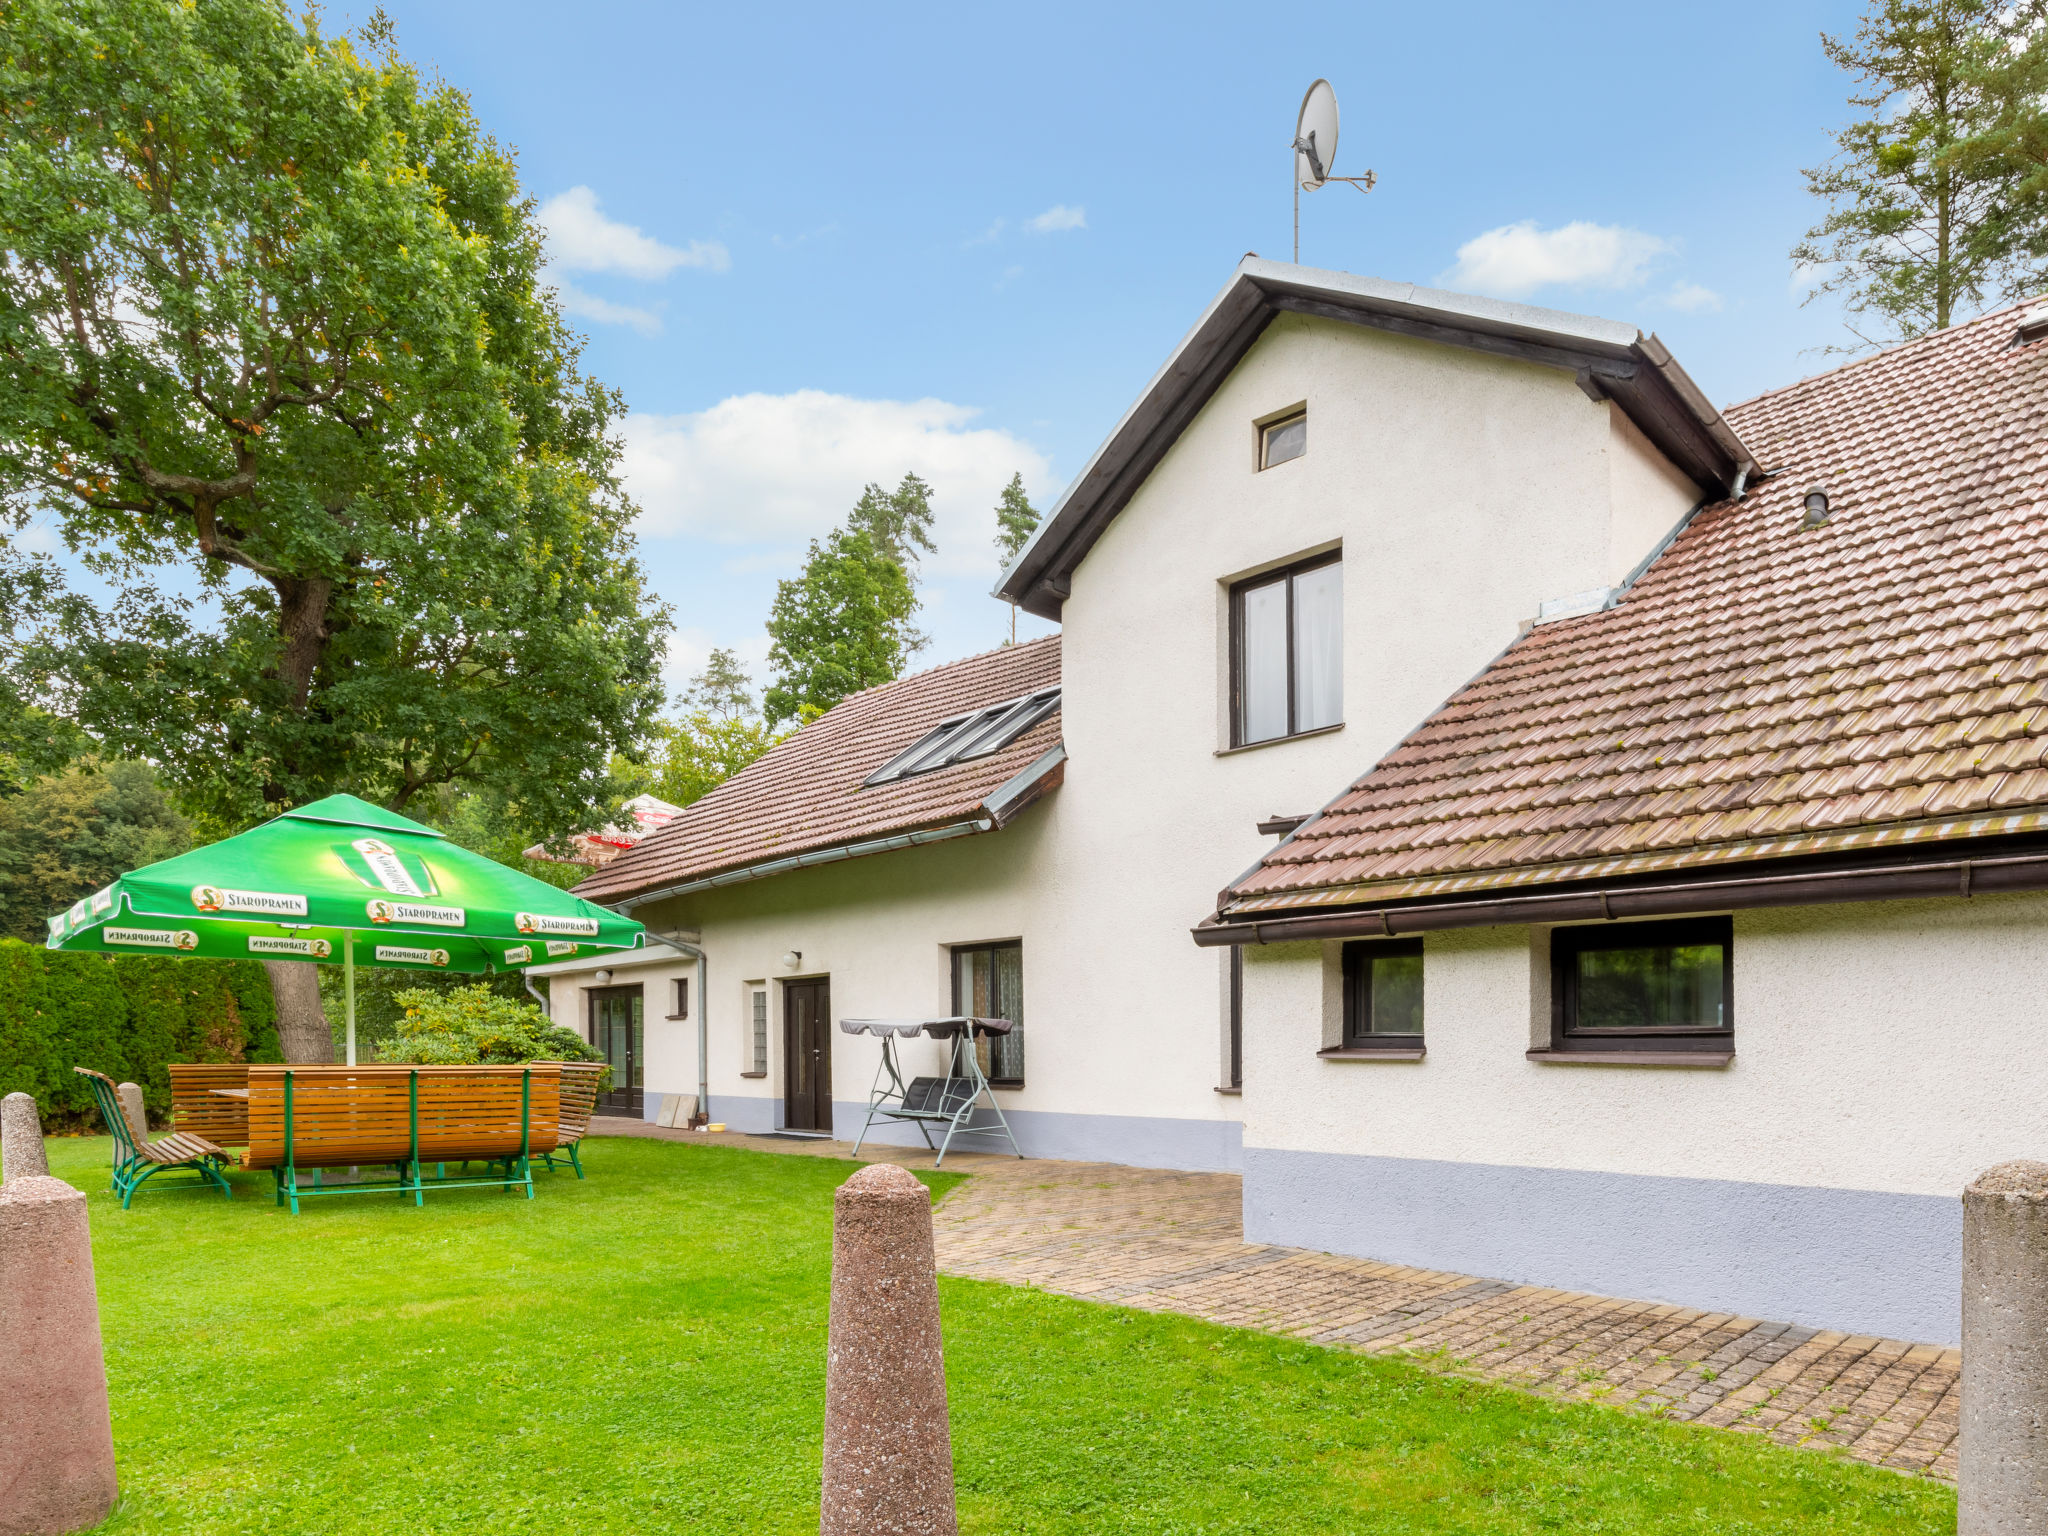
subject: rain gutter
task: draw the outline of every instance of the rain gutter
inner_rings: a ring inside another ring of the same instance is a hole
[[[1191,931],[1197,946],[1212,947],[1396,935],[1463,928],[1653,917],[1739,909],[2048,890],[2048,851],[2007,855],[1624,887],[1275,918],[1213,917]]]
[[[711,993],[708,978],[708,954],[698,946],[648,930],[645,936],[695,959],[697,969],[697,1051],[699,1074],[697,1101],[689,1123],[691,1130],[708,1123],[708,1012]],[[632,903],[620,903],[621,912]]]
[[[632,909],[678,896],[769,877],[797,870],[1000,829],[1047,790],[1062,782],[1066,754],[1062,743],[1055,745],[993,792],[982,805],[980,814],[965,820],[901,834],[814,850],[777,860],[745,866],[603,903],[623,915]]]
[[[621,899],[608,904],[623,915],[631,909],[676,896],[766,878],[786,872],[994,830],[997,822],[985,815],[969,820],[894,836],[817,850],[765,863],[751,865]]]

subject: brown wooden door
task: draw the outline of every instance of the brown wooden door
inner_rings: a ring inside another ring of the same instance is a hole
[[[829,981],[819,979],[785,983],[785,1128],[793,1130],[828,1132],[832,1131],[829,1013]]]

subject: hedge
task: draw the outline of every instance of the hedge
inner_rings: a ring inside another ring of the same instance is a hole
[[[259,962],[53,952],[14,940],[0,939],[0,1094],[22,1090],[36,1097],[46,1128],[101,1128],[89,1085],[71,1069],[84,1066],[141,1086],[153,1121],[170,1113],[169,1062],[281,1061],[275,1006],[267,975]]]

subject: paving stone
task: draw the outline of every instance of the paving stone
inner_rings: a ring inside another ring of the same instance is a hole
[[[1951,1347],[1838,1333],[1661,1303],[1612,1298],[1269,1245],[1247,1245],[1241,1237],[1241,1183],[1236,1176],[955,1153],[948,1163],[975,1176],[949,1193],[933,1215],[940,1270],[1157,1312],[1172,1312],[1372,1354],[1398,1354],[1427,1370],[1486,1379],[1543,1395],[1752,1433],[1789,1445],[1825,1446],[1873,1464],[1954,1481],[1961,1356]],[[846,1156],[845,1143],[784,1141],[726,1134],[715,1140],[783,1155]],[[862,1159],[929,1168],[929,1152],[869,1146]],[[705,1142],[706,1135],[627,1123],[617,1133]]]

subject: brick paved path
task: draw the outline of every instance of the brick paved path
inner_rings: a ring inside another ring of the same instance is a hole
[[[1767,1435],[1784,1444],[1838,1447],[1853,1457],[1896,1469],[1954,1479],[1960,1357],[1954,1349],[1824,1331],[1678,1307],[1539,1288],[1243,1241],[1237,1176],[955,1154],[953,1162],[975,1176],[947,1195],[934,1217],[939,1261],[946,1272],[1293,1336],[1327,1346],[1403,1356],[1428,1369],[1499,1382],[1533,1392]],[[719,1140],[770,1151],[846,1156],[846,1144],[726,1135]],[[930,1155],[871,1146],[863,1156],[929,1167]],[[625,1133],[703,1138],[639,1127]]]

